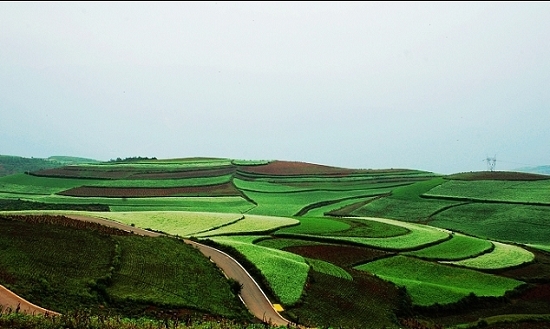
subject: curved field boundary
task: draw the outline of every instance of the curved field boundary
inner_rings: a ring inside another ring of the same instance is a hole
[[[281,316],[253,278],[250,275],[237,261],[227,254],[208,246],[189,240],[183,241],[194,246],[217,265],[224,273],[229,278],[234,279],[242,284],[240,295],[243,302],[255,317],[267,323],[282,326],[288,326],[294,324]],[[64,215],[75,220],[87,221],[109,226],[132,232],[136,234],[155,237],[162,234],[153,232],[105,219],[88,217],[87,215],[69,214],[65,213]],[[10,296],[16,295],[4,288],[0,290],[0,301],[9,301]],[[13,305],[15,310],[18,305],[22,305],[22,299],[15,299],[16,303],[8,302],[8,306]],[[36,306],[35,313],[44,310],[50,314],[55,313]]]
[[[536,258],[534,254],[520,247],[493,241],[494,247],[493,251],[476,257],[459,261],[443,262],[441,263],[456,265],[475,269],[488,270],[495,270],[518,266],[532,261]]]
[[[241,253],[248,259],[257,266],[268,281],[273,291],[281,302],[286,305],[294,305],[300,298],[305,287],[309,270],[309,266],[303,257],[299,255],[281,250],[266,247],[253,244],[253,242],[259,238],[258,236],[229,236],[211,238],[215,242],[233,247]]]
[[[493,251],[494,247],[494,244],[487,240],[468,236],[458,233],[453,233],[452,238],[439,244],[416,251],[405,253],[405,255],[409,255],[425,259],[447,261],[457,261],[474,258]]]
[[[94,197],[117,198],[133,198],[154,197],[177,196],[240,196],[241,192],[236,189],[229,181],[221,184],[194,186],[170,187],[163,188],[159,187],[139,187],[135,188],[125,187],[118,187],[82,186],[56,193],[64,196],[79,197]]]
[[[224,235],[235,235],[253,233],[257,234],[271,231],[285,227],[299,224],[298,220],[286,217],[265,216],[259,215],[244,215],[242,219],[215,229],[209,230],[202,233],[194,234],[198,237],[204,237]]]
[[[454,267],[437,263],[399,255],[382,259],[355,267],[356,269],[369,272],[400,286],[405,286],[411,297],[414,304],[428,306],[437,303],[444,305],[456,302],[472,293],[478,296],[502,296],[508,291],[517,288],[525,282],[485,273],[470,269]]]
[[[392,237],[380,238],[367,238],[357,237],[335,236],[324,236],[308,234],[276,234],[280,236],[298,238],[303,238],[321,241],[334,242],[345,242],[356,245],[361,245],[391,251],[411,251],[437,244],[452,238],[450,232],[446,230],[425,225],[417,224],[382,218],[364,217],[350,217],[350,219],[363,219],[369,221],[375,221],[383,223],[402,227],[411,231],[406,234]]]
[[[546,207],[550,206],[550,202],[539,202],[519,201],[507,200],[489,199],[469,197],[451,196],[435,195],[427,194],[423,194],[420,198],[428,199],[443,200],[454,201],[458,201],[466,203],[481,203],[504,204],[522,205],[533,206],[546,206]]]

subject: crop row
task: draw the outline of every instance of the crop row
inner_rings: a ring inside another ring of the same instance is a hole
[[[441,197],[462,198],[480,200],[489,200],[532,203],[549,203],[550,197],[550,179],[545,180],[529,181],[513,181],[491,180],[468,181],[454,180],[449,180],[443,184],[432,189],[424,195],[434,197]]]
[[[447,304],[456,302],[472,293],[478,296],[502,296],[508,291],[519,287],[524,282],[483,273],[472,270],[452,267],[440,264],[402,256],[394,256],[358,266],[357,269],[370,272],[384,279],[406,288],[411,297],[414,304],[418,305]]]
[[[253,241],[259,237],[252,237],[248,236],[244,237],[232,236],[234,237],[215,237],[211,240],[234,247],[248,259],[255,264],[269,282],[272,289],[283,305],[294,305],[300,298],[304,289],[309,270],[309,266],[301,256],[275,249],[254,245]]]
[[[405,234],[396,236],[382,237],[348,236],[323,236],[312,234],[292,234],[293,237],[314,238],[330,241],[350,243],[388,250],[394,250],[403,251],[417,249],[444,241],[450,238],[450,234],[446,231],[428,226],[424,225],[402,222],[394,220],[378,218],[362,218],[363,220],[370,221],[397,226],[409,231]]]
[[[497,242],[493,242],[494,248],[491,252],[483,254],[479,256],[458,261],[448,262],[444,262],[451,264],[478,269],[486,269],[490,270],[499,269],[518,266],[533,261],[535,257],[534,254],[524,249],[517,246],[509,245]]]

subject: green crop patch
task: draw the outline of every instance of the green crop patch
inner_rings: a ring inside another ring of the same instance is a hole
[[[130,301],[141,304],[171,305],[175,307],[191,308],[212,314],[216,314],[232,318],[241,317],[246,312],[236,297],[232,293],[228,282],[223,276],[198,250],[177,240],[165,237],[153,238],[131,236],[117,239],[121,249],[119,269],[112,276],[113,284],[106,289],[110,296],[116,301]]]
[[[544,180],[522,181],[498,180],[477,180],[473,181],[449,180],[443,184],[432,189],[425,194],[425,196],[464,199],[468,199],[486,201],[496,201],[522,203],[545,204],[550,204],[550,178]]]
[[[7,193],[11,193],[47,195],[59,192],[67,189],[81,186],[85,184],[90,184],[99,181],[75,179],[43,177],[39,177],[26,174],[17,174],[9,176],[0,177],[0,191]]]
[[[450,239],[435,245],[416,251],[405,253],[406,255],[410,255],[426,259],[441,260],[457,260],[475,257],[490,251],[493,249],[493,245],[490,241],[468,236],[458,233],[454,233]]]
[[[83,197],[72,197],[53,195],[40,198],[35,200],[47,203],[78,204],[101,204],[108,205],[112,211],[134,211],[172,210],[189,211],[210,212],[239,213],[248,211],[254,205],[245,200],[241,197],[169,197],[147,198],[119,198]]]
[[[353,280],[353,277],[346,271],[342,268],[331,263],[316,259],[309,258],[305,260],[311,267],[315,271],[336,277],[348,280]]]
[[[275,249],[259,246],[251,243],[258,237],[245,237],[244,240],[239,237],[214,237],[213,240],[219,243],[231,246],[235,248],[257,266],[267,280],[280,301],[286,305],[294,305],[299,299],[305,286],[309,268],[303,257],[287,252]]]
[[[321,217],[329,215],[341,216],[345,216],[350,215],[352,211],[357,209],[362,206],[366,203],[375,199],[377,197],[361,197],[357,198],[352,198],[344,200],[339,201],[331,202],[324,206],[317,206],[310,210],[306,212],[303,216],[314,217]]]
[[[45,308],[60,312],[70,311],[76,307],[92,307],[100,301],[95,289],[97,281],[109,275],[116,244],[110,237],[93,231],[42,223],[32,223],[0,217],[0,279],[0,283],[26,299]]]
[[[292,216],[296,214],[309,205],[315,203],[331,201],[339,201],[345,199],[378,195],[381,191],[373,190],[355,190],[353,191],[311,191],[288,193],[270,193],[245,191],[246,196],[258,204],[255,208],[251,210],[251,214],[265,215]]]
[[[376,238],[398,236],[407,234],[411,231],[400,224],[398,225],[393,225],[386,222],[357,218],[340,218],[336,219],[322,218],[302,217],[300,220],[300,225],[282,229],[276,232],[276,235],[288,235],[297,234],[337,237],[339,236],[346,237]]]
[[[452,205],[458,204],[458,202],[445,200],[439,200],[425,199],[420,197],[426,192],[446,181],[441,177],[419,182],[406,186],[396,188],[392,191],[391,196],[380,198],[368,203],[362,207],[353,211],[351,214],[356,216],[379,217],[397,219],[410,222],[422,222],[427,220],[433,214]]]
[[[516,280],[483,273],[468,269],[452,267],[440,264],[402,256],[393,256],[355,267],[356,269],[372,273],[385,280],[390,281],[406,288],[414,304],[418,305],[427,306],[437,303],[443,305],[457,302],[472,293],[478,296],[503,296],[506,292],[521,286],[523,282]]]
[[[368,222],[372,221],[375,226],[382,227],[378,225],[391,225],[399,227],[392,232],[407,231],[407,233],[395,236],[383,237],[365,237],[364,235],[356,236],[340,236],[340,234],[321,235],[305,234],[293,234],[292,236],[297,237],[314,238],[321,239],[326,241],[351,243],[361,245],[392,251],[404,251],[418,249],[422,247],[442,242],[450,238],[450,233],[444,230],[439,229],[424,225],[402,222],[395,220],[380,218],[353,218],[353,221],[361,219]]]
[[[296,225],[300,222],[295,219],[284,217],[253,215],[246,214],[238,220],[225,225],[195,234],[195,236],[200,237],[223,235],[234,235],[250,233],[254,233],[256,234],[273,231],[282,227]]]
[[[490,252],[476,257],[458,261],[446,262],[445,263],[477,269],[481,269],[492,270],[518,266],[527,263],[532,262],[535,258],[533,253],[517,246],[504,244],[497,242],[493,242],[495,248]]]
[[[161,187],[119,187],[83,186],[74,188],[60,192],[57,194],[74,197],[96,197],[119,198],[167,197],[174,196],[186,196],[190,197],[213,196],[238,196],[242,194],[229,182],[219,184],[204,186]]]
[[[137,179],[115,180],[105,180],[92,184],[87,183],[86,186],[101,187],[109,187],[118,188],[122,187],[127,188],[161,188],[184,187],[209,186],[218,185],[228,183],[231,179],[232,175],[223,175],[221,176],[199,177],[175,179]]]
[[[199,233],[212,230],[241,220],[243,216],[239,214],[225,213],[199,212],[167,211],[145,211],[141,212],[135,211],[130,212],[116,212],[94,213],[88,213],[89,216],[104,218],[112,220],[137,227],[151,229],[173,235],[185,237],[189,237]]]
[[[548,239],[550,235],[550,226],[548,220],[549,207],[540,206],[529,206],[523,205],[480,203],[472,203],[450,208],[434,216],[432,221],[430,221],[430,225],[449,229],[484,238],[526,244],[536,244],[550,246]]]

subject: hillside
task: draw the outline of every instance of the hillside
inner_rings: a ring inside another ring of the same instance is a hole
[[[47,158],[28,158],[16,156],[0,155],[0,177],[17,173],[30,172],[44,169],[60,167],[73,164],[92,163],[99,162],[96,160],[83,158],[64,156],[54,156]]]
[[[550,308],[550,226],[546,223],[550,212],[550,177],[523,173],[501,172],[462,173],[444,176],[424,171],[404,169],[352,169],[289,161],[238,160],[221,158],[183,158],[179,159],[137,159],[37,169],[0,178],[0,216],[17,216],[19,222],[32,215],[94,217],[166,234],[171,237],[193,239],[223,250],[237,258],[255,278],[273,303],[280,305],[282,315],[295,322],[312,327],[338,326],[344,328],[372,327],[401,328],[437,328],[484,321],[498,328],[501,319],[524,323],[531,320],[529,328],[544,327]],[[170,241],[164,243],[119,237],[81,237],[79,231],[55,231],[57,235],[71,237],[69,241],[99,239],[94,245],[103,245],[105,256],[112,250],[140,250],[141,258],[125,258],[129,263],[110,267],[113,280],[101,281],[101,294],[76,300],[82,289],[76,286],[64,292],[56,292],[58,302],[50,296],[51,290],[38,288],[28,297],[56,310],[84,307],[134,316],[139,309],[154,307],[178,308],[180,314],[199,311],[214,317],[229,317],[223,308],[208,310],[200,304],[201,297],[167,300],[152,288],[146,298],[131,289],[149,291],[147,287],[171,287],[179,275],[168,274],[183,270],[163,266],[163,273],[156,272],[158,255],[153,250],[174,249]],[[7,240],[1,246],[12,246],[5,259],[0,259],[0,268],[11,266],[9,254],[25,253],[39,257],[29,261],[29,267],[47,254],[47,250],[22,250],[26,237],[22,236],[19,248]],[[15,290],[32,285],[22,268],[0,274],[0,284],[10,284]],[[150,281],[139,289],[124,281],[136,273]],[[67,251],[67,259],[77,259],[70,246],[50,253],[60,255]],[[111,259],[103,257],[96,277],[101,278]],[[74,282],[99,281],[74,273]],[[45,268],[38,280],[53,281],[44,277],[55,270]],[[201,291],[213,294],[221,289],[205,286]],[[0,221],[3,231],[7,233],[12,222]],[[190,268],[201,262],[196,259],[184,261]],[[30,232],[36,227],[30,226],[16,231]],[[117,304],[126,298],[135,304]],[[11,281],[28,282],[18,287]],[[49,261],[53,269],[61,266]]]

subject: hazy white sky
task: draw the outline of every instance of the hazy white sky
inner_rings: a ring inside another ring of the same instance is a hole
[[[444,173],[485,170],[484,158],[497,155],[497,169],[511,169],[528,165],[550,164],[550,3],[459,2],[275,3],[69,2],[0,2],[0,154],[40,157],[68,155],[107,160],[118,157],[143,156],[162,158],[206,156],[246,159],[272,159],[301,161],[355,168],[412,168]]]

